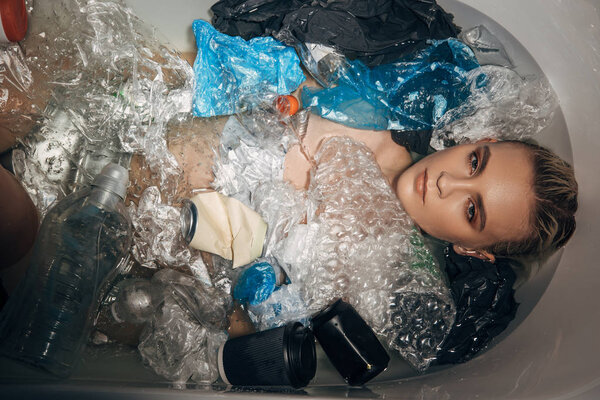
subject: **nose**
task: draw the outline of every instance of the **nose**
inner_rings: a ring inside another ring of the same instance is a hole
[[[440,198],[446,198],[455,192],[458,191],[468,190],[472,184],[472,180],[468,178],[456,177],[452,175],[445,171],[442,171],[438,177],[436,184],[439,194]]]

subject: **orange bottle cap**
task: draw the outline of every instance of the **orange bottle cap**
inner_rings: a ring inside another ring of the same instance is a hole
[[[299,102],[294,96],[290,95],[283,95],[276,98],[275,104],[276,108],[283,114],[291,116],[297,112],[299,108]]]

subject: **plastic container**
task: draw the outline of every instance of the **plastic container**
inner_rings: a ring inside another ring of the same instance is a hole
[[[362,385],[376,376],[387,368],[390,358],[373,331],[351,305],[339,299],[312,318],[314,333],[328,357],[341,375],[349,385],[357,386]]]
[[[27,274],[0,314],[0,350],[1,354],[47,370],[60,377],[68,376],[89,336],[92,319],[106,285],[115,274],[120,263],[126,258],[131,242],[131,225],[123,203],[129,173],[121,166],[109,163],[95,179],[92,186],[72,194],[56,204],[45,217],[35,244]]]
[[[285,326],[244,336],[229,340],[220,347],[218,356],[219,372],[224,382],[230,385],[257,386],[291,386],[295,388],[306,386],[314,376],[316,371],[316,358],[314,337],[311,331],[296,321]]]

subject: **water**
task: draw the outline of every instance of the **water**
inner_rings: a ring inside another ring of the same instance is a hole
[[[26,277],[9,300],[0,316],[0,352],[4,355],[45,369],[61,377],[67,377],[78,358],[89,335],[92,319],[105,286],[114,276],[130,245],[130,224],[122,202],[117,195],[98,188],[86,188],[67,197],[50,210],[43,222],[35,245]]]

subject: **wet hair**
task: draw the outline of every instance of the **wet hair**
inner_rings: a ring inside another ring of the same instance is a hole
[[[530,217],[530,233],[526,238],[514,241],[499,242],[485,249],[494,255],[507,257],[530,256],[539,257],[564,246],[574,233],[576,224],[574,215],[578,207],[577,195],[578,187],[571,165],[549,150],[536,144],[514,141],[508,142],[525,147],[529,152],[533,167],[533,180],[532,185],[534,197],[534,203]]]

